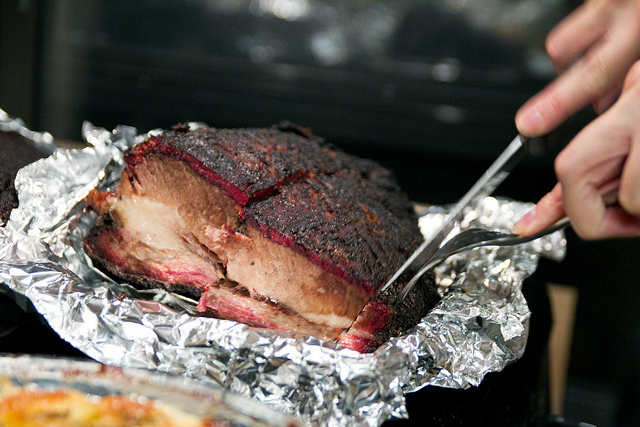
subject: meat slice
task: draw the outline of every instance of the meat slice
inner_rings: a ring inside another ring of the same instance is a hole
[[[390,336],[399,333],[414,325],[438,299],[433,277],[426,277],[401,304],[394,299],[402,284],[376,296],[376,291],[422,241],[411,203],[399,188],[391,172],[370,161],[355,158],[327,144],[304,129],[287,123],[268,129],[190,129],[182,125],[129,149],[121,181],[112,192],[93,191],[87,199],[88,206],[99,214],[96,226],[85,240],[86,249],[97,264],[113,274],[142,287],[159,287],[196,298],[199,312],[267,328],[289,330],[339,342],[358,351],[371,351]]]

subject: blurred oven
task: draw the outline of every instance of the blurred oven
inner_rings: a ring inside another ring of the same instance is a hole
[[[553,70],[542,52],[544,35],[571,7],[568,1],[546,0],[392,0],[185,0],[163,1],[96,0],[12,1],[0,3],[0,105],[11,114],[23,117],[32,128],[49,131],[58,138],[79,139],[83,120],[108,128],[124,123],[145,131],[187,121],[202,121],[216,127],[269,126],[285,119],[311,128],[316,133],[354,153],[380,161],[395,170],[401,182],[414,199],[438,203],[453,202],[516,134],[513,117],[518,107],[553,76]],[[550,163],[551,156],[544,152],[539,161]],[[442,187],[442,176],[447,177],[448,186]]]

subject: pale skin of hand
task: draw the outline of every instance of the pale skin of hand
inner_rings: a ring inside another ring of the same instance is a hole
[[[640,63],[635,63],[640,56],[640,0],[589,0],[562,22],[550,34],[547,40],[547,50],[559,73],[558,78],[520,108],[516,116],[516,124],[520,133],[529,136],[539,136],[551,131],[569,117],[591,103],[601,115],[581,131],[557,157],[555,165],[558,182],[554,189],[540,200],[533,211],[523,217],[514,227],[514,232],[524,235],[535,234],[565,216],[569,217],[576,234],[585,239],[597,239],[640,235]],[[618,187],[618,205],[608,207],[602,196]]]

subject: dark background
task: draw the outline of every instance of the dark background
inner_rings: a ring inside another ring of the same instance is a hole
[[[311,128],[313,132],[355,154],[376,160],[393,170],[413,201],[438,204],[453,203],[466,191],[517,133],[512,119],[519,106],[554,77],[553,68],[544,54],[543,42],[548,30],[580,2],[567,0],[381,1],[347,0],[324,1],[304,0],[44,1],[4,0],[0,1],[0,107],[12,116],[21,117],[32,130],[47,131],[58,139],[79,140],[83,119],[110,130],[120,123],[137,127],[142,132],[187,121],[202,121],[215,127],[268,126],[285,119]],[[550,282],[572,285],[580,291],[565,404],[565,417],[599,425],[619,425],[628,405],[637,411],[640,367],[640,294],[640,241],[636,239],[584,243],[569,232],[568,258],[560,264],[544,262],[538,271]],[[526,159],[496,193],[524,201],[535,201],[554,186],[553,158],[570,137],[594,116],[588,109],[572,120],[557,144]]]

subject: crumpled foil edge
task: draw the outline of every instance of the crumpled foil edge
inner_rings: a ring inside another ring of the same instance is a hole
[[[464,389],[479,384],[488,372],[498,371],[521,356],[525,349],[530,312],[521,291],[523,279],[534,272],[540,255],[562,260],[566,248],[561,232],[531,243],[511,248],[485,248],[453,257],[435,270],[445,297],[407,336],[393,338],[371,354],[361,354],[314,338],[252,328],[232,321],[192,316],[188,312],[189,303],[165,292],[140,292],[125,283],[114,282],[92,266],[82,247],[82,237],[92,225],[92,216],[83,215],[83,199],[93,186],[109,187],[119,178],[123,149],[146,137],[123,125],[110,132],[85,122],[82,133],[92,146],[81,150],[61,150],[20,170],[15,181],[21,203],[0,233],[0,280],[16,295],[25,297],[63,339],[99,362],[115,366],[141,368],[185,376],[256,399],[307,424],[334,426],[361,425],[377,426],[388,418],[407,418],[404,394],[429,385]],[[476,226],[509,228],[532,205],[488,198],[478,207],[469,211],[458,229]],[[447,217],[447,208],[433,207],[419,222],[425,236]]]
[[[0,131],[5,132],[16,132],[29,140],[39,149],[45,153],[53,153],[56,149],[53,136],[47,132],[38,132],[28,129],[25,125],[22,119],[10,116],[4,110],[0,109]]]

